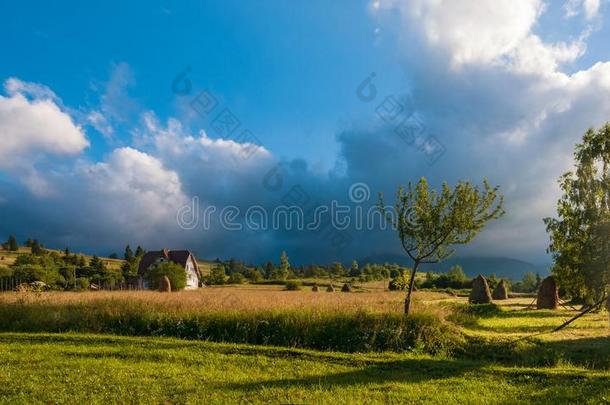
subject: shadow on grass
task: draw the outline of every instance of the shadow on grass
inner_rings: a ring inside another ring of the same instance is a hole
[[[226,388],[253,391],[272,388],[286,388],[292,386],[303,388],[326,386],[351,386],[373,384],[401,383],[408,382],[414,383],[455,377],[482,367],[480,362],[433,359],[406,359],[402,360],[388,361],[382,363],[371,365],[361,369],[331,374],[298,378],[285,378],[273,380],[222,385]]]
[[[496,385],[500,382],[518,387],[522,390],[521,399],[531,403],[569,403],[576,402],[585,398],[594,402],[604,401],[608,391],[608,376],[591,375],[587,370],[563,370],[559,371],[546,369],[486,367],[490,364],[480,361],[417,359],[407,359],[369,366],[361,369],[329,374],[290,378],[285,378],[239,383],[220,384],[219,388],[252,392],[271,389],[332,389],[337,387],[345,389],[373,385],[384,387],[393,385],[392,389],[397,389],[394,385],[404,383],[416,384],[431,381],[458,378],[467,383]],[[434,392],[429,392],[430,399],[434,399]]]
[[[262,356],[275,359],[280,358],[305,360],[310,361],[322,361],[328,363],[353,366],[377,364],[388,359],[383,357],[375,358],[368,352],[366,357],[355,357],[349,354],[334,352],[320,352],[296,348],[256,345],[252,346],[245,344],[212,342],[200,340],[180,340],[176,338],[116,336],[100,335],[56,334],[50,333],[42,334],[0,333],[0,344],[40,344],[57,343],[65,345],[67,349],[63,352],[66,356],[95,359],[100,358],[112,358],[121,360],[146,361],[167,359],[167,355],[162,352],[187,349],[188,353],[199,352],[203,355],[210,353],[225,355]],[[88,345],[95,345],[99,350],[95,352],[87,352],[69,349],[70,345],[82,349]]]
[[[456,354],[456,357],[475,360],[479,360],[513,366],[528,367],[554,366],[566,364],[592,369],[606,370],[610,369],[610,337],[597,337],[557,341],[529,340],[505,340],[478,338],[471,338],[463,352]]]

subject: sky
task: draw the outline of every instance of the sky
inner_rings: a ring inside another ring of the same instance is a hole
[[[504,194],[506,215],[490,224],[472,243],[459,249],[458,255],[511,257],[539,263],[549,262],[543,218],[555,215],[559,176],[571,168],[573,148],[587,128],[600,126],[610,119],[610,32],[607,0],[476,0],[268,1],[102,2],[1,2],[0,36],[0,237],[37,238],[48,246],[99,254],[120,253],[128,242],[148,249],[187,248],[204,258],[233,257],[256,263],[276,259],[284,249],[295,263],[325,262],[401,252],[396,234],[372,214],[380,191],[391,204],[397,187],[425,176],[434,187],[463,180],[481,184],[485,177]],[[348,207],[351,221],[346,227],[322,214],[318,229],[304,229],[272,218],[281,206],[297,206],[306,215],[317,207]],[[366,226],[358,226],[357,217],[370,219]]]

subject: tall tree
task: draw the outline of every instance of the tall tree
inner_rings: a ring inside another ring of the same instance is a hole
[[[584,298],[590,302],[600,299],[604,295],[606,286],[610,279],[610,123],[597,130],[590,129],[584,134],[582,143],[576,145],[574,154],[575,170],[566,173],[560,177],[559,182],[563,194],[557,203],[557,218],[544,218],[550,240],[548,251],[552,254],[554,261],[553,271],[563,288],[574,297]]]
[[[45,250],[44,251],[44,246],[41,244],[40,244],[36,239],[32,241],[31,248],[31,253],[34,255],[40,255],[44,254]]]
[[[145,251],[140,245],[138,245],[135,252],[135,257],[138,258],[142,257],[146,252]]]
[[[90,260],[89,265],[91,268],[97,272],[102,273],[106,270],[106,268],[105,264],[98,256],[94,255]]]
[[[18,251],[19,248],[17,240],[15,236],[11,235],[7,240],[8,250],[13,251]]]
[[[359,266],[357,261],[355,260],[353,260],[350,267],[350,276],[353,277],[358,277],[361,275],[361,271],[359,270]]]
[[[416,185],[409,183],[407,188],[400,187],[397,193],[397,200],[392,211],[387,209],[380,194],[379,208],[397,232],[402,248],[413,262],[413,266],[405,303],[405,314],[409,314],[412,294],[417,270],[421,263],[437,263],[450,257],[454,252],[453,246],[469,243],[490,220],[498,218],[504,214],[503,205],[503,196],[499,194],[498,187],[492,188],[485,179],[482,190],[468,182],[458,182],[453,189],[444,182],[440,192],[429,188],[427,180],[422,177]]]
[[[278,268],[277,269],[277,278],[281,280],[283,280],[287,278],[289,274],[290,270],[290,265],[288,257],[285,251],[282,251],[280,257],[280,263]]]
[[[125,249],[124,255],[124,259],[128,262],[130,263],[133,262],[134,258],[134,254],[129,244],[128,244]]]
[[[275,268],[272,262],[268,261],[265,265],[264,270],[264,276],[269,279],[273,277],[275,273]]]

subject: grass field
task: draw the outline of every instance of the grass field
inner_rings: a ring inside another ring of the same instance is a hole
[[[5,403],[126,403],[233,403],[238,402],[273,403],[610,403],[610,343],[607,312],[588,314],[564,330],[553,334],[545,333],[573,315],[574,311],[537,311],[526,308],[532,298],[509,299],[498,306],[470,313],[464,299],[440,293],[417,292],[416,313],[442,317],[465,337],[462,347],[450,354],[429,355],[417,347],[405,352],[340,353],[264,345],[231,344],[161,337],[76,333],[0,333],[0,402]],[[0,310],[16,305],[38,311],[47,304],[68,308],[72,305],[104,306],[111,303],[117,312],[127,303],[138,302],[152,311],[176,315],[193,314],[256,314],[274,310],[276,314],[319,312],[354,317],[363,312],[389,317],[399,316],[403,294],[386,292],[341,294],[282,291],[275,286],[253,287],[241,286],[178,293],[132,292],[0,294]],[[42,315],[52,319],[64,313],[50,311]],[[294,318],[306,323],[309,317]]]
[[[610,400],[610,372],[566,364],[539,368],[510,366],[482,361],[438,358],[408,354],[345,354],[267,347],[186,341],[176,339],[119,337],[98,335],[0,334],[0,403],[225,403],[229,402],[272,403],[534,403],[604,403]]]

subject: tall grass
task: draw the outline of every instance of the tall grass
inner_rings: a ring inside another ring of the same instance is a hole
[[[13,332],[86,332],[144,336],[166,336],[222,342],[245,343],[351,352],[390,351],[417,351],[434,354],[450,354],[463,340],[457,329],[437,314],[423,309],[408,318],[398,312],[380,312],[374,305],[355,307],[329,306],[341,297],[351,297],[346,294],[325,294],[337,297],[304,307],[302,297],[300,306],[273,306],[244,309],[240,303],[226,303],[213,308],[195,305],[198,295],[192,294],[193,301],[180,307],[174,306],[176,294],[140,293],[123,294],[94,294],[50,294],[4,297],[0,301],[0,331]],[[359,298],[365,302],[371,297]],[[299,295],[291,291],[282,293]]]

